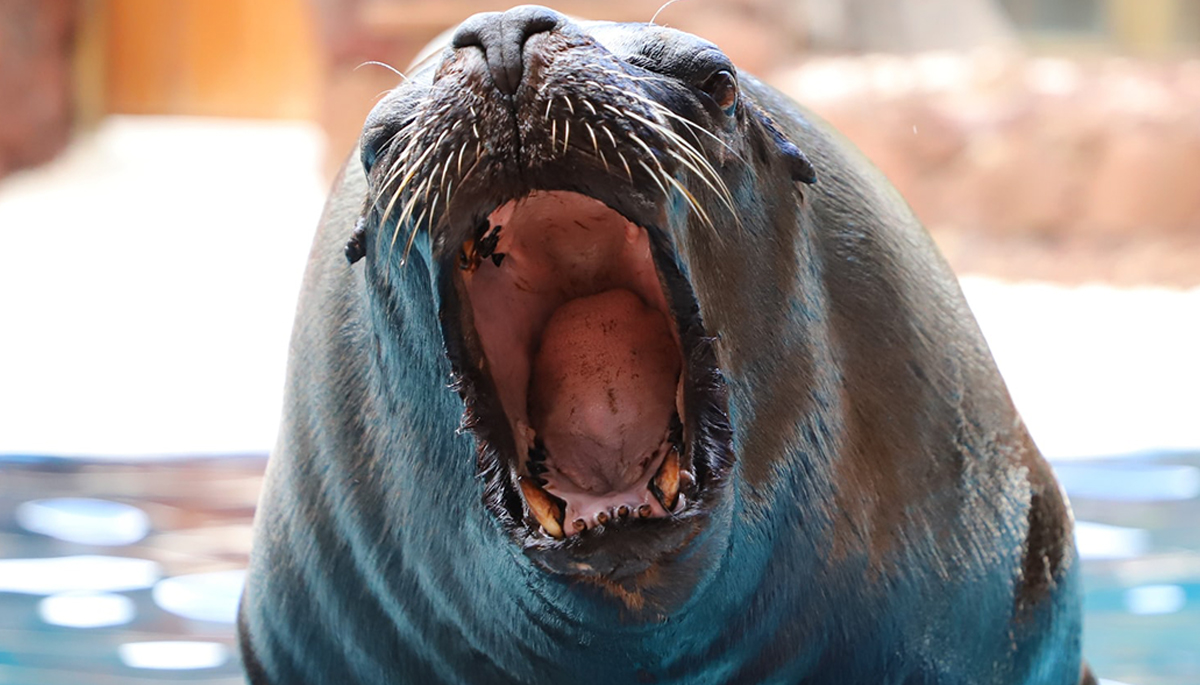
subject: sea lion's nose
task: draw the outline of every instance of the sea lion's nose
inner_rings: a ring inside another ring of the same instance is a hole
[[[481,13],[468,18],[454,34],[451,44],[454,49],[477,47],[483,50],[489,70],[498,89],[508,95],[514,94],[522,78],[524,62],[524,49],[527,41],[532,35],[556,30],[566,21],[564,16],[550,9],[534,5],[524,5],[502,12]]]

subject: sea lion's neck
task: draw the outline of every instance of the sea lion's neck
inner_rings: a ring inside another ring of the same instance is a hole
[[[380,604],[393,613],[386,618],[400,641],[417,647],[431,634],[455,636],[445,642],[461,644],[465,653],[488,654],[488,666],[518,680],[537,680],[521,670],[539,662],[529,654],[542,654],[560,670],[571,663],[589,664],[586,676],[593,676],[597,663],[612,663],[612,682],[636,682],[640,672],[660,675],[689,668],[681,653],[699,658],[715,650],[734,662],[748,657],[759,625],[749,621],[740,632],[730,633],[727,624],[742,623],[765,572],[766,554],[731,542],[746,537],[734,531],[749,526],[732,490],[711,514],[709,524],[677,557],[654,568],[630,586],[549,573],[526,556],[493,515],[482,506],[483,486],[476,474],[476,445],[471,433],[459,430],[464,408],[460,399],[448,390],[450,369],[439,340],[429,339],[436,288],[420,247],[408,265],[391,273],[393,299],[369,298],[372,316],[390,319],[387,324],[377,321],[372,330],[392,332],[379,340],[375,362],[384,367],[368,377],[391,379],[391,385],[368,390],[376,411],[387,420],[372,420],[372,454],[385,456],[386,461],[349,468],[339,482],[354,479],[355,472],[386,474],[383,478],[363,477],[349,497],[362,497],[361,507],[378,509],[361,519],[386,521],[377,532],[382,542],[373,550],[356,550],[356,556],[372,556],[382,562],[378,591],[392,595]],[[371,489],[369,480],[402,484],[406,496]],[[438,669],[456,669],[447,662]]]

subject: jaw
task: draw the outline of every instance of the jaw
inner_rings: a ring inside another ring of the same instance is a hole
[[[487,503],[520,546],[544,568],[557,573],[617,581],[631,579],[678,555],[702,530],[723,488],[718,487],[731,457],[724,385],[693,294],[660,232],[637,224],[596,199],[567,191],[537,191],[478,213],[483,217],[454,255],[443,258],[443,290],[451,304],[443,318],[444,331],[467,410],[466,424],[477,434],[479,468],[486,483]]]

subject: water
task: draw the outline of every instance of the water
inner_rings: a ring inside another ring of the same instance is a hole
[[[27,685],[114,685],[178,682],[224,685],[242,682],[234,635],[235,610],[250,544],[250,526],[266,456],[251,455],[132,462],[0,457],[0,682]],[[1123,458],[1059,463],[1056,468],[1072,499],[1077,518],[1085,588],[1085,652],[1097,673],[1110,681],[1144,685],[1196,685],[1200,677],[1200,459],[1200,453],[1135,455]]]

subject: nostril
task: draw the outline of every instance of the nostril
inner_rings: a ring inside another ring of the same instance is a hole
[[[561,16],[554,12],[543,8],[538,8],[527,15],[519,17],[517,22],[520,27],[520,41],[523,45],[532,35],[554,31],[559,27]]]
[[[483,51],[489,72],[496,87],[503,93],[510,95],[515,93],[523,74],[525,44],[531,36],[556,30],[565,22],[562,15],[543,7],[528,6],[515,8],[504,13],[493,12],[476,15],[467,20],[452,37],[451,46],[456,49],[476,47]]]
[[[484,44],[480,32],[474,24],[464,23],[451,39],[451,48],[458,49],[468,47],[478,47],[483,48]]]

